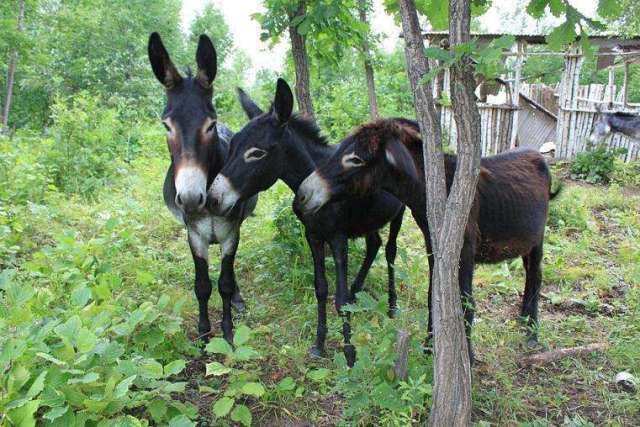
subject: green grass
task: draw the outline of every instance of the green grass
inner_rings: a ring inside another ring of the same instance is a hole
[[[329,299],[328,359],[312,361],[306,353],[315,335],[316,309],[311,258],[301,239],[301,232],[288,207],[293,196],[282,183],[261,195],[256,213],[243,225],[236,265],[237,279],[248,308],[235,318],[237,327],[244,324],[251,329],[250,347],[259,353],[259,358],[235,363],[236,377],[204,375],[207,362],[231,363],[230,358],[202,351],[195,340],[197,305],[192,289],[193,267],[184,231],[162,204],[161,189],[167,158],[148,154],[132,162],[123,175],[88,199],[50,191],[37,203],[0,207],[0,265],[5,271],[0,282],[0,345],[4,346],[0,366],[7,375],[0,383],[0,406],[25,396],[36,402],[34,414],[39,420],[55,404],[41,395],[55,388],[50,373],[41,394],[28,395],[40,372],[55,368],[39,357],[6,356],[10,340],[27,342],[27,349],[44,352],[34,340],[30,327],[54,318],[63,323],[76,314],[99,341],[108,339],[122,346],[124,352],[109,370],[98,361],[77,360],[81,353],[76,343],[69,349],[58,335],[48,334],[42,341],[59,360],[68,356],[82,372],[100,372],[100,379],[80,389],[88,398],[97,400],[109,375],[121,382],[129,371],[138,373],[124,403],[110,403],[111,412],[92,413],[69,385],[60,388],[76,417],[105,423],[109,420],[154,420],[161,424],[188,425],[189,420],[214,425],[232,423],[231,418],[214,419],[212,406],[238,382],[260,382],[267,391],[259,396],[234,394],[237,403],[248,406],[255,425],[417,424],[426,421],[430,396],[431,360],[419,350],[426,331],[426,258],[417,227],[407,214],[400,237],[397,267],[400,316],[394,320],[386,319],[386,266],[382,249],[365,284],[366,295],[354,309],[353,332],[360,359],[354,370],[346,370],[341,352],[341,324]],[[540,342],[546,350],[605,341],[610,347],[603,353],[567,359],[538,368],[521,368],[517,362],[527,353],[524,328],[517,318],[525,273],[519,260],[476,268],[474,293],[478,309],[472,340],[479,362],[474,368],[474,421],[482,425],[638,425],[640,421],[640,394],[627,393],[611,385],[614,374],[625,369],[640,378],[640,197],[634,190],[567,183],[563,193],[552,205],[545,246],[543,295],[540,304]],[[139,359],[158,361],[162,365],[184,360],[185,369],[151,380],[183,385],[156,397],[152,386],[142,381]],[[390,371],[395,334],[399,327],[411,332],[410,375],[408,382],[399,382]],[[220,298],[215,290],[219,260],[217,247],[212,247],[210,267],[214,291],[210,303],[210,315],[216,336],[220,336]],[[132,312],[150,302],[154,320],[140,322],[129,333],[117,334]],[[354,277],[365,250],[362,240],[351,243],[350,278]],[[22,384],[8,384],[6,378],[17,378],[18,364],[29,373]],[[166,307],[156,304],[163,294],[171,301]],[[333,284],[333,263],[328,259],[328,278]],[[13,418],[0,416],[0,425],[16,419],[15,407]]]

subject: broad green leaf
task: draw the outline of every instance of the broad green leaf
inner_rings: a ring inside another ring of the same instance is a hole
[[[76,287],[71,294],[71,303],[79,307],[84,307],[87,303],[91,297],[91,289],[85,285],[81,285]]]
[[[207,352],[227,355],[227,356],[233,353],[233,350],[231,346],[225,339],[218,337],[212,338],[210,342],[206,345],[205,349]]]
[[[59,336],[65,338],[70,342],[72,342],[76,336],[81,326],[81,321],[79,316],[75,315],[70,318],[63,324],[58,325],[54,328],[54,332]]]
[[[576,40],[575,22],[568,20],[557,27],[553,29],[553,31],[546,36],[546,40],[550,48],[555,50],[559,50],[564,46],[571,43]]]
[[[545,9],[548,4],[549,0],[531,0],[527,6],[526,10],[529,15],[536,19],[541,19],[544,15]]]
[[[227,367],[222,364],[218,362],[215,361],[210,363],[206,364],[206,371],[205,376],[213,375],[215,376],[219,376],[224,375],[230,372],[231,368]]]
[[[245,405],[240,404],[236,405],[231,413],[231,420],[242,423],[246,427],[250,426],[252,423],[252,417],[251,413]]]
[[[172,418],[169,422],[169,427],[195,427],[196,423],[192,421],[185,415],[181,414]]]
[[[233,359],[240,361],[245,361],[258,358],[260,357],[260,354],[252,348],[248,347],[238,347],[233,354]]]
[[[451,55],[450,52],[444,49],[436,47],[429,47],[425,48],[425,55],[430,58],[433,59],[438,60],[447,61],[451,59]]]
[[[265,394],[265,389],[262,384],[255,382],[248,382],[243,385],[241,389],[242,393],[256,397],[260,397]]]
[[[215,402],[212,407],[213,412],[216,417],[221,418],[226,416],[231,410],[235,402],[233,398],[226,397],[222,397]]]
[[[66,363],[46,353],[40,352],[39,352],[35,354],[37,355],[37,356],[46,360],[58,366],[66,366]]]
[[[160,379],[163,375],[163,368],[160,363],[153,359],[144,359],[138,363],[138,371],[142,377],[146,378],[155,379]]]
[[[156,423],[160,423],[164,419],[167,412],[167,406],[165,402],[161,399],[155,399],[150,403],[145,406],[149,412]]]
[[[88,329],[82,326],[78,332],[76,339],[76,347],[80,353],[85,353],[91,351],[95,347],[97,340],[96,335]]]
[[[35,397],[36,396],[43,390],[44,386],[44,382],[47,375],[47,371],[44,371],[40,373],[40,374],[34,381],[27,392],[26,397],[31,398]]]
[[[124,397],[128,391],[134,380],[136,379],[137,375],[133,375],[127,378],[126,378],[118,383],[114,390],[114,398],[118,399]]]
[[[184,370],[186,366],[186,362],[182,359],[178,359],[164,366],[164,376],[176,375]]]
[[[53,421],[58,418],[65,414],[68,411],[69,407],[67,404],[67,406],[55,407],[52,408],[43,414],[43,418],[44,418],[50,421]]]
[[[99,374],[94,372],[93,372],[85,374],[83,377],[77,378],[72,378],[67,381],[67,384],[85,384],[92,383],[98,380],[99,378]]]
[[[40,400],[32,400],[19,407],[7,411],[7,417],[12,425],[23,427],[31,427],[35,426],[35,421],[34,414],[37,410],[39,406]]]
[[[330,370],[325,368],[320,368],[318,369],[309,371],[307,374],[307,377],[312,380],[318,382],[322,381],[326,378],[327,378],[330,373]]]
[[[296,384],[295,380],[291,377],[287,376],[289,377],[286,377],[281,380],[280,381],[277,386],[278,389],[284,391],[290,391],[294,389]]]
[[[235,346],[241,346],[247,342],[249,340],[251,333],[250,329],[245,325],[242,325],[236,329],[233,339],[233,341]]]

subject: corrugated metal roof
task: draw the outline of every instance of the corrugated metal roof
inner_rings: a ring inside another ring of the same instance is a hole
[[[601,46],[620,46],[622,47],[640,45],[640,35],[626,38],[616,34],[601,34],[599,35],[590,35],[589,39],[593,44]],[[511,35],[515,37],[516,41],[524,41],[530,44],[546,44],[546,34],[520,34],[498,33],[471,33],[471,36],[480,39],[490,40],[501,37],[505,35]],[[431,39],[440,39],[448,36],[448,31],[426,31],[422,33],[424,38]]]

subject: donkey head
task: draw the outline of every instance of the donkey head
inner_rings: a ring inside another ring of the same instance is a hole
[[[282,170],[287,166],[284,137],[287,123],[291,115],[293,107],[293,96],[290,88],[284,80],[278,79],[275,96],[271,109],[265,113],[254,103],[244,91],[238,89],[241,104],[250,120],[232,139],[230,154],[223,168],[215,179],[209,193],[209,197],[213,210],[218,214],[223,215],[230,211],[237,203],[271,187],[282,174]]]
[[[315,213],[328,202],[353,197],[367,196],[388,187],[393,180],[386,179],[392,175],[418,181],[418,175],[415,164],[409,151],[402,140],[407,137],[418,138],[417,133],[405,126],[401,120],[387,119],[377,121],[363,126],[340,143],[339,147],[329,160],[305,179],[298,190],[295,204],[305,213]]]
[[[601,105],[596,105],[595,109],[597,113],[596,121],[594,125],[593,129],[589,137],[590,142],[595,143],[600,143],[610,135],[612,131],[611,125],[609,121],[610,119],[610,114],[603,112]]]
[[[158,33],[153,32],[149,39],[148,54],[152,69],[156,77],[166,89],[166,104],[162,116],[162,122],[167,132],[167,141],[174,173],[174,183],[176,191],[175,203],[184,214],[193,214],[203,209],[206,201],[206,192],[223,160],[220,150],[216,125],[217,117],[212,102],[212,85],[217,69],[216,51],[210,39],[205,35],[200,36],[196,54],[197,72],[195,77],[191,75],[182,76],[172,62]]]

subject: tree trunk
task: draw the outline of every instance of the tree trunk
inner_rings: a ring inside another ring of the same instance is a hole
[[[315,120],[315,116],[310,93],[309,72],[308,58],[306,48],[305,36],[299,34],[296,27],[289,26],[289,31],[292,48],[292,52],[295,68],[296,79],[295,90],[297,100],[300,112]],[[296,17],[305,15],[306,11],[306,0],[301,0],[298,5],[298,9],[294,14],[289,16],[290,20]]]
[[[18,50],[15,46],[11,51],[9,60],[7,76],[6,93],[2,118],[2,124],[3,128],[7,128],[13,92],[18,55]],[[19,5],[19,9],[17,25],[17,30],[19,34],[22,30],[25,7],[25,0],[20,0]]]
[[[371,56],[368,39],[369,34],[367,33],[363,39],[362,48],[364,60],[364,65],[367,84],[367,88],[370,110],[370,115],[372,120],[376,120],[379,116],[376,95],[374,73],[371,60]],[[367,0],[358,0],[358,8],[360,21],[366,24],[367,22]]]
[[[480,127],[479,116],[473,95],[473,72],[469,72],[470,63],[467,57],[453,67],[451,84],[453,109],[458,131],[458,161],[453,183],[448,198],[446,192],[440,123],[434,104],[431,81],[423,78],[429,69],[419,24],[414,0],[400,0],[400,7],[408,72],[414,95],[417,116],[425,146],[424,151],[427,215],[434,258],[431,313],[434,327],[434,390],[429,423],[434,426],[467,426],[471,424],[471,370],[463,320],[458,279],[459,262],[467,221],[475,195],[480,157]],[[470,0],[450,0],[450,30],[451,46],[468,41],[470,28]]]

